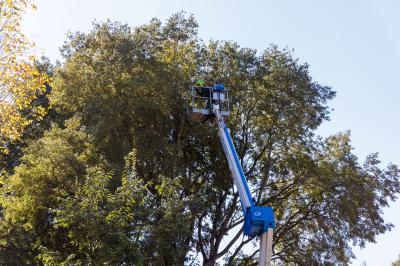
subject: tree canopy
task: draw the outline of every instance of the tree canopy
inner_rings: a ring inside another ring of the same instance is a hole
[[[20,31],[22,16],[26,8],[36,8],[30,0],[9,0],[5,1],[0,1],[0,121],[1,125],[0,130],[0,153],[8,153],[10,145],[16,141],[20,141],[24,131],[32,122],[42,119],[46,115],[46,110],[42,105],[33,103],[41,93],[45,92],[45,84],[48,80],[46,75],[38,70],[35,65],[35,57],[30,50],[33,45]]]
[[[203,42],[197,35],[197,23],[193,17],[177,12],[164,23],[157,19],[135,28],[116,22],[99,23],[88,33],[72,33],[61,50],[66,62],[55,68],[50,98],[52,110],[59,115],[50,127],[29,142],[23,151],[18,165],[1,177],[0,253],[8,255],[0,258],[5,263],[56,265],[60,264],[163,265],[223,265],[253,265],[257,262],[258,242],[257,238],[243,238],[241,228],[243,220],[238,196],[213,123],[199,124],[189,121],[186,108],[188,88],[201,78],[210,83],[221,82],[230,90],[232,110],[228,123],[242,164],[257,204],[274,206],[277,224],[274,237],[274,262],[279,265],[348,265],[353,257],[352,246],[374,242],[377,235],[391,229],[392,225],[382,219],[382,209],[400,193],[399,170],[393,163],[382,169],[377,153],[370,154],[363,163],[354,155],[348,130],[323,139],[315,131],[330,115],[329,101],[336,96],[332,89],[313,80],[306,64],[300,63],[289,50],[271,46],[261,53],[228,41]]]

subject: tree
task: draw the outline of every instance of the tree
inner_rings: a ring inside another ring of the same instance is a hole
[[[399,255],[399,259],[398,259],[392,263],[392,266],[399,266],[400,264],[400,257]]]
[[[22,155],[22,149],[26,146],[29,141],[35,140],[43,136],[43,133],[51,127],[51,123],[55,123],[62,125],[64,118],[53,109],[49,108],[50,104],[48,97],[52,90],[51,83],[45,81],[45,91],[38,93],[30,105],[43,110],[45,110],[45,114],[39,119],[30,120],[28,125],[20,132],[20,138],[17,140],[7,142],[6,146],[7,150],[4,152],[0,152],[0,169],[11,174],[13,171],[14,167],[20,164],[20,158]],[[40,60],[35,62],[35,68],[43,75],[51,79],[53,75],[54,66],[50,62],[49,58],[43,57]],[[24,118],[29,118],[29,112],[24,111],[22,114]]]
[[[21,165],[3,181],[1,205],[4,209],[5,224],[24,235],[33,231],[36,242],[28,246],[33,258],[45,264],[66,262],[95,263],[128,264],[135,260],[146,265],[187,265],[202,257],[203,265],[222,263],[233,265],[255,264],[259,243],[252,247],[257,238],[241,239],[242,218],[239,201],[214,125],[191,123],[185,114],[187,90],[198,78],[225,83],[231,92],[232,114],[228,123],[257,204],[274,206],[278,226],[275,231],[274,260],[279,265],[348,265],[353,256],[350,244],[364,245],[393,226],[382,219],[382,208],[400,192],[399,171],[395,164],[381,170],[377,154],[371,154],[362,166],[352,151],[349,132],[339,133],[326,139],[316,136],[315,131],[322,122],[329,119],[330,110],[327,104],[335,95],[333,90],[312,80],[306,64],[300,64],[288,51],[272,46],[261,53],[231,42],[210,42],[206,44],[197,38],[197,25],[193,17],[177,13],[163,24],[155,18],[148,24],[133,29],[119,23],[96,24],[91,32],[72,34],[62,50],[66,62],[55,71],[54,86],[50,98],[57,112],[73,121],[79,116],[79,126],[60,128],[55,127],[26,148]],[[118,217],[130,216],[118,230],[123,241],[108,242],[107,232],[114,232],[107,218],[114,210],[111,206],[125,206]],[[113,202],[124,197],[116,192],[130,183],[135,204]],[[122,258],[115,250],[125,250],[128,246],[133,248],[131,258]],[[0,239],[8,244],[20,241],[6,236]],[[89,239],[95,239],[99,246],[92,249]],[[32,182],[40,189],[29,189]],[[133,179],[126,183],[127,175]],[[83,230],[77,222],[82,220]],[[101,254],[107,254],[107,262]],[[135,169],[128,174],[126,169]]]
[[[31,7],[36,8],[30,0],[9,0],[5,1],[0,1],[0,125],[0,153],[7,153],[9,144],[20,139],[26,127],[30,125],[33,121],[40,119],[45,115],[46,111],[41,105],[31,105],[39,94],[45,91],[45,84],[48,78],[36,68],[34,63],[36,58],[32,55],[29,55],[32,44],[20,31],[20,25],[22,17],[26,8]]]
[[[141,260],[136,241],[135,225],[140,221],[143,188],[134,173],[134,152],[126,156],[126,165],[120,186],[111,192],[108,188],[110,176],[101,158],[95,153],[90,137],[79,124],[79,119],[74,118],[67,121],[64,130],[54,125],[41,139],[34,142],[26,148],[22,164],[15,169],[15,174],[2,180],[2,189],[3,195],[0,200],[3,211],[3,217],[1,224],[3,244],[0,248],[1,254],[9,254],[1,258],[3,264],[31,264],[39,262],[49,265],[66,263],[81,264],[113,264],[132,263],[140,264]]]

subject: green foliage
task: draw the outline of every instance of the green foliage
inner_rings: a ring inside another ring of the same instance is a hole
[[[51,91],[51,85],[47,81],[45,84],[45,91],[36,94],[35,99],[31,102],[29,107],[19,110],[19,114],[23,120],[31,120],[29,124],[21,132],[21,137],[19,140],[15,140],[11,142],[7,142],[7,153],[0,153],[0,169],[4,170],[11,173],[16,165],[20,163],[19,159],[22,155],[22,148],[26,146],[27,142],[40,138],[45,130],[49,129],[51,122],[59,122],[61,117],[53,110],[49,110],[49,101],[48,96]],[[48,58],[42,57],[40,61],[36,61],[35,66],[38,72],[45,76],[49,77],[51,79],[53,75],[53,67]],[[39,107],[47,111],[39,120],[32,119],[32,107]]]
[[[333,90],[312,80],[306,64],[300,64],[288,51],[272,46],[260,54],[231,42],[210,42],[206,44],[197,38],[197,24],[193,18],[178,12],[163,24],[155,18],[148,24],[133,29],[117,23],[96,24],[91,32],[72,34],[62,50],[66,62],[54,71],[54,88],[49,96],[53,109],[62,118],[41,136],[35,139],[24,149],[21,164],[2,176],[0,240],[2,251],[13,255],[8,258],[21,264],[109,264],[178,265],[189,264],[201,257],[204,265],[215,265],[217,261],[232,265],[245,265],[256,261],[258,246],[249,254],[243,252],[243,247],[257,241],[253,238],[243,240],[240,229],[243,220],[240,205],[214,125],[191,123],[185,115],[187,90],[201,76],[210,83],[223,82],[230,90],[233,111],[228,123],[257,204],[274,206],[277,223],[274,239],[274,261],[280,265],[349,265],[352,255],[351,244],[363,246],[393,226],[382,219],[382,208],[400,192],[399,170],[394,164],[380,169],[377,154],[371,154],[362,166],[352,151],[349,132],[340,133],[325,139],[316,136],[315,131],[322,122],[329,119],[330,108],[326,104],[336,95]]]
[[[23,163],[15,169],[15,174],[3,178],[1,203],[3,207],[3,213],[2,228],[19,228],[18,234],[26,235],[35,240],[27,243],[29,254],[36,254],[35,260],[48,265],[71,264],[115,264],[125,262],[136,262],[141,261],[137,245],[133,242],[135,225],[134,220],[140,215],[140,207],[142,203],[142,187],[139,180],[134,176],[123,176],[124,182],[114,191],[109,190],[111,176],[101,159],[94,149],[91,138],[80,125],[79,119],[74,118],[67,121],[65,130],[53,125],[51,130],[45,133],[44,137],[29,145],[25,150],[22,159]],[[5,250],[13,248],[7,242],[20,235],[12,235],[4,236]],[[32,263],[23,253],[21,256],[23,263]],[[137,212],[131,213],[135,208],[139,208]]]

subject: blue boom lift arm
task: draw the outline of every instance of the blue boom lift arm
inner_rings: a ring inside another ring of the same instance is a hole
[[[238,191],[245,220],[244,219],[243,231],[244,235],[251,237],[256,236],[260,236],[261,240],[259,266],[271,265],[272,247],[272,236],[275,225],[274,215],[272,207],[268,206],[256,206],[254,202],[235,148],[229,130],[224,121],[224,116],[229,116],[229,106],[228,95],[223,84],[217,84],[212,87],[192,87],[192,117],[194,120],[203,121],[213,118],[218,127],[218,132],[228,163],[233,179]],[[199,106],[194,103],[197,98],[206,102],[206,106]]]

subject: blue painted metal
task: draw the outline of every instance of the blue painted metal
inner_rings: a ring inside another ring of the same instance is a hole
[[[243,183],[245,188],[246,194],[250,201],[251,206],[244,210],[242,202],[242,207],[245,217],[244,225],[243,230],[244,235],[250,236],[261,235],[266,232],[270,228],[275,228],[275,222],[274,215],[272,207],[260,206],[255,206],[252,200],[251,194],[241,165],[235,148],[227,127],[224,127],[224,132],[228,141],[230,149],[233,155]]]
[[[253,206],[247,209],[245,216],[244,226],[243,227],[243,234],[251,237],[257,235],[261,235],[266,232],[270,228],[275,228],[275,222],[274,215],[272,207],[268,206]]]
[[[214,87],[214,91],[223,91],[225,89],[224,84],[215,84]]]
[[[224,128],[224,132],[228,141],[229,147],[234,157],[235,162],[237,167],[239,171],[240,176],[244,185],[246,194],[252,207],[254,204],[252,200],[252,198],[248,185],[246,181],[242,167],[238,158],[238,157],[237,153],[233,144],[233,142],[229,133],[229,129],[225,126]],[[245,209],[244,211],[243,209],[244,214],[246,213]]]

